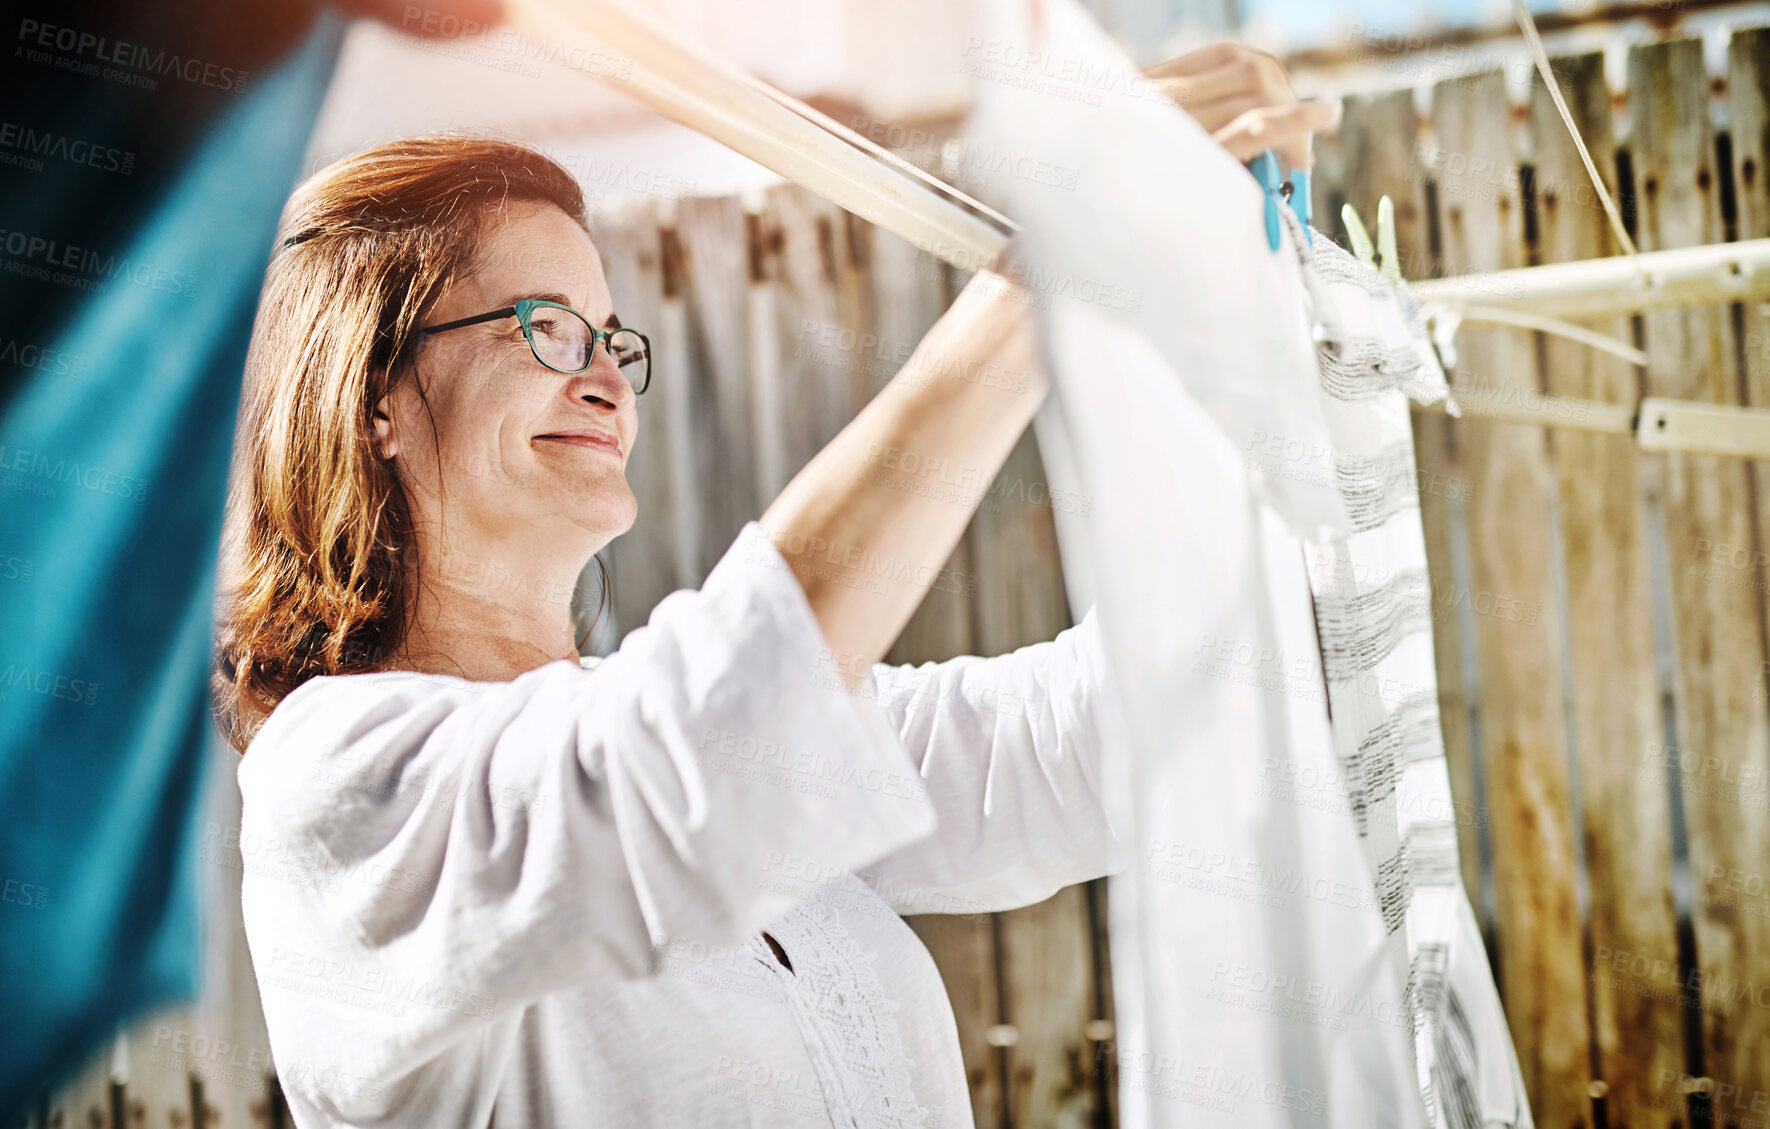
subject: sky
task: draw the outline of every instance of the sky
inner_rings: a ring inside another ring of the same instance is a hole
[[[1291,48],[1314,46],[1332,38],[1349,25],[1358,24],[1383,31],[1404,32],[1433,27],[1454,27],[1510,21],[1510,0],[1328,0],[1241,0],[1242,9],[1253,22],[1282,29]],[[1557,0],[1531,0],[1533,12],[1555,11],[1565,6]]]

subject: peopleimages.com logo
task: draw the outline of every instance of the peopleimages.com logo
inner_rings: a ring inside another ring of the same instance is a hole
[[[109,79],[133,79],[132,85],[153,86],[156,78],[175,78],[189,83],[237,93],[244,90],[248,72],[172,51],[151,48],[78,29],[22,19],[16,40],[28,61],[53,65],[63,69]]]
[[[14,259],[3,268],[11,273],[51,280],[51,272],[57,272],[54,281],[102,291],[106,283],[119,281],[184,297],[193,296],[197,282],[196,275],[132,259],[125,255],[110,254],[15,230],[0,229],[0,251]]]
[[[93,492],[140,502],[146,498],[148,484],[145,479],[101,467],[0,444],[0,486],[55,498],[61,485],[74,485]]]

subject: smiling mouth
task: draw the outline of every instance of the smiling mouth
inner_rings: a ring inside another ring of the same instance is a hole
[[[604,434],[587,432],[572,432],[570,433],[547,434],[536,436],[535,440],[546,440],[589,448],[606,450],[617,455],[621,454],[620,444],[614,439]]]

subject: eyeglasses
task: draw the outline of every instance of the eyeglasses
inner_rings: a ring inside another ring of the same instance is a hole
[[[550,369],[564,373],[579,373],[591,365],[597,341],[601,341],[637,396],[648,390],[651,367],[649,340],[645,335],[629,328],[606,330],[594,327],[583,315],[563,304],[545,299],[522,299],[508,307],[434,326],[420,328],[418,332],[427,335],[514,316],[518,318],[535,359]]]

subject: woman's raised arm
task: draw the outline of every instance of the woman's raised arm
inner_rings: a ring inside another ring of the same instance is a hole
[[[1034,295],[1001,275],[986,270],[975,276],[946,314],[931,329],[893,380],[791,481],[760,521],[798,577],[844,680],[857,685],[894,642],[952,552],[984,494],[1049,390],[1028,308]]]

